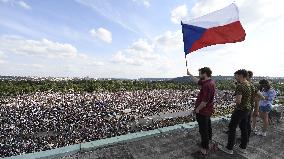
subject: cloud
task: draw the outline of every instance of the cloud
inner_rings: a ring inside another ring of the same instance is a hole
[[[40,69],[44,68],[44,65],[38,64],[32,64],[30,65],[34,68]]]
[[[232,2],[230,2],[226,0],[219,0],[223,2],[219,3],[215,3],[219,1],[215,0],[199,0],[199,2],[198,0],[196,4],[195,2],[195,5],[191,8],[189,16],[192,18],[193,17],[198,17],[209,13],[220,9],[230,4]]]
[[[154,53],[155,46],[154,42],[150,42],[149,40],[140,38],[136,41],[132,43],[132,45],[128,48],[124,49],[123,51],[119,51],[115,54],[113,55],[112,62],[123,63],[121,64],[140,65],[145,65],[149,64],[149,63],[159,59],[161,55]]]
[[[91,55],[80,52],[78,50],[75,46],[67,43],[61,43],[53,41],[47,39],[37,40],[32,40],[17,36],[4,36],[0,36],[0,63],[6,67],[0,67],[0,72],[4,74],[25,76],[29,75],[48,76],[86,76],[93,73],[96,77],[97,75],[92,72],[100,71],[100,75],[103,75],[103,68],[104,62],[98,60],[91,56]],[[1,57],[3,57],[7,58],[10,62],[4,61],[7,60]]]
[[[51,41],[47,39],[43,39],[38,41],[36,40],[29,40],[16,36],[1,36],[0,39],[0,51],[1,51],[7,54],[11,53],[19,55],[32,56],[48,58],[73,58],[77,56],[78,52],[76,48],[70,44],[66,43],[60,43]]]
[[[144,52],[144,54],[141,53],[143,52],[136,52],[135,54],[131,52],[128,52],[128,49],[126,49],[122,51],[118,51],[117,53],[113,54],[111,62],[113,63],[113,67],[109,69],[112,73],[112,76],[119,77],[137,78],[146,77],[168,77],[172,76],[173,73],[176,73],[174,61],[174,60],[164,55],[151,53]]]
[[[81,53],[79,55],[78,53],[78,58],[83,59],[84,59],[84,60],[89,58],[88,55]]]
[[[0,2],[8,4],[11,6],[18,6],[23,8],[27,10],[30,10],[31,8],[32,7],[25,2],[21,0],[17,1],[18,0],[0,0]]]
[[[153,23],[149,23],[149,19],[143,12],[139,12],[139,10],[135,9],[135,4],[127,4],[132,6],[134,7],[126,7],[126,5],[115,5],[112,0],[74,0],[79,4],[89,8],[97,15],[101,16],[111,22],[115,25],[119,25],[118,29],[124,29],[131,32],[128,34],[133,34],[140,37],[150,37],[151,31],[152,30],[154,30],[153,26]],[[131,3],[138,3],[136,4],[142,5],[146,7],[150,7],[150,0],[127,0]]]
[[[171,43],[168,41],[175,41],[178,37],[176,36],[177,32],[169,32],[169,31],[153,39],[146,39],[142,38],[138,39],[131,44],[128,48],[119,51],[113,54],[111,62],[115,64],[121,64],[115,67],[119,70],[113,70],[116,76],[137,78],[138,77],[172,77],[174,73],[176,76],[178,72],[176,68],[181,64],[176,63],[176,55],[172,54],[165,54],[160,48],[166,49],[160,46],[164,44]],[[174,47],[173,43],[170,47]]]
[[[133,2],[141,3],[142,4],[147,8],[151,7],[150,6],[150,4],[149,0],[133,0]]]
[[[284,13],[280,7],[284,2],[275,0],[279,3],[271,3],[271,1],[263,0],[254,1],[250,0],[246,1],[242,0],[236,2],[240,10],[240,19],[245,28],[247,35],[245,42],[214,46],[205,48],[195,53],[188,55],[189,69],[197,74],[199,68],[206,66],[211,67],[215,75],[231,75],[236,69],[245,68],[254,71],[256,75],[265,76],[283,76],[283,53],[280,51],[284,49],[281,43],[281,36],[277,36],[277,33],[282,33],[282,28],[284,27],[283,18]],[[182,36],[181,30],[175,31],[167,31],[151,39],[139,39],[135,42],[128,48],[118,53],[125,59],[125,70],[129,70],[126,63],[132,63],[138,59],[142,61],[141,65],[137,68],[141,68],[138,75],[145,76],[149,75],[148,72],[155,76],[180,76],[185,75],[185,71]],[[192,18],[197,16],[201,16],[208,13],[222,8],[232,3],[224,0],[200,0],[195,4],[191,10],[184,14]],[[147,54],[156,56],[153,60],[144,60],[140,57]],[[135,53],[128,52],[133,49],[134,44],[138,44],[144,47],[134,47]],[[135,70],[132,71],[132,76],[135,76]],[[166,52],[170,52],[172,54],[163,54]],[[177,19],[173,22],[179,22]],[[138,53],[143,53],[142,55]]]
[[[238,5],[240,12],[240,18],[241,22],[243,22],[246,27],[249,28],[253,29],[270,21],[275,21],[282,18],[283,20],[284,13],[282,9],[283,4],[284,6],[284,1],[278,0],[274,0],[273,3],[269,0],[215,0],[200,0],[195,3],[195,4],[190,11],[190,17],[198,17],[209,13],[222,8],[234,2]]]
[[[134,65],[140,65],[140,63],[139,63],[132,58],[128,57],[120,51],[119,51],[112,56],[112,60],[111,61],[115,63],[125,64]]]
[[[54,75],[64,75],[60,69],[64,66],[68,66],[69,70],[75,72],[73,75],[84,75],[93,74],[100,77],[172,77],[185,75],[184,55],[183,50],[182,34],[180,30],[172,29],[155,36],[152,35],[145,39],[145,34],[141,35],[133,42],[126,47],[116,50],[109,61],[102,62],[81,51],[73,45],[63,42],[51,40],[53,34],[49,34],[48,29],[33,33],[38,36],[31,36],[32,32],[22,29],[18,29],[23,36],[39,38],[35,40],[26,39],[19,37],[9,37],[15,41],[9,42],[9,38],[0,35],[0,52],[5,53],[5,57],[0,55],[0,63],[7,60],[8,66],[10,66],[10,62],[24,62],[38,64],[49,67],[49,69],[44,66],[44,73]],[[222,74],[225,75],[231,75],[236,69],[243,68],[247,68],[252,70],[258,75],[283,76],[283,54],[281,50],[284,50],[281,37],[283,25],[283,12],[282,8],[284,1],[276,0],[272,2],[268,0],[235,0],[240,9],[240,18],[247,34],[246,41],[234,44],[218,45],[206,48],[189,55],[189,68],[197,73],[197,71],[200,67],[207,66],[212,67],[214,75]],[[92,10],[100,15],[102,14],[108,17],[107,19],[115,22],[126,28],[134,28],[139,29],[134,23],[138,22],[140,24],[142,18],[138,18],[134,22],[135,12],[128,13],[129,16],[124,16],[128,10],[122,11],[123,8],[114,7],[110,1],[93,1],[83,0],[88,6],[91,2],[93,7],[97,8]],[[191,18],[203,15],[229,5],[233,1],[223,0],[199,0],[191,6],[187,6],[187,9],[181,14],[170,14],[171,18],[174,23],[180,23],[180,19],[187,17]],[[0,67],[1,72],[13,72],[14,64],[13,67]],[[93,41],[92,36],[87,36],[83,35],[75,39],[82,39],[83,36],[88,37],[89,41]],[[142,23],[141,28],[155,31],[155,29],[147,29]],[[51,53],[45,49],[54,51],[54,49],[59,53]],[[23,75],[33,69],[22,71]],[[10,25],[1,25],[11,29]],[[68,71],[65,75],[72,75]],[[96,35],[98,28],[94,29]],[[141,0],[138,5],[143,5]],[[14,24],[20,26],[18,22]],[[73,35],[73,31],[68,32]],[[41,37],[47,37],[45,40]],[[10,22],[7,17],[6,21]],[[31,24],[26,22],[24,24]],[[5,64],[0,66],[6,66]]]
[[[104,62],[98,61],[95,59],[90,57],[86,54],[82,53],[79,53],[77,57],[78,57],[78,59],[82,60],[80,61],[85,61],[86,63],[87,64],[91,66],[103,66],[104,64]]]
[[[223,45],[219,45],[203,49],[195,53],[189,55],[190,65],[195,70],[205,65],[205,64],[212,68],[215,75],[221,74],[224,75],[232,75],[233,71],[241,68],[245,68],[254,71],[256,75],[267,76],[283,76],[282,72],[284,67],[283,62],[284,54],[280,51],[284,49],[281,43],[281,35],[277,36],[276,34],[282,32],[282,28],[284,27],[283,18],[284,11],[281,8],[283,1],[277,0],[272,3],[268,0],[240,0],[235,2],[239,6],[240,14],[240,19],[246,31],[247,35],[245,42]],[[219,0],[199,0],[193,7],[191,11],[191,15],[196,16],[200,16],[215,10],[220,9],[230,4],[233,1]]]
[[[46,66],[39,64],[18,64],[19,67],[25,67],[33,69],[42,69]]]
[[[0,36],[0,52],[7,54],[5,55],[11,54],[24,56],[31,57],[36,57],[52,59],[58,59],[62,60],[63,59],[77,61],[84,63],[88,63],[92,65],[103,65],[103,63],[91,57],[86,54],[79,52],[78,52],[77,48],[70,44],[66,43],[61,43],[52,41],[47,39],[38,40],[30,40],[17,36]],[[1,59],[1,55],[0,53],[0,57]]]
[[[135,41],[132,45],[130,49],[138,52],[153,52],[153,48],[154,48],[153,44],[151,44],[145,39],[138,39],[138,41]]]
[[[171,11],[171,20],[172,22],[177,24],[180,23],[180,22],[182,19],[187,17],[188,13],[187,6],[185,5],[181,5],[175,8]]]
[[[0,64],[5,64],[3,63],[7,62],[2,59],[0,59]]]
[[[0,54],[0,64],[3,64],[7,62],[5,61],[4,58],[1,57],[1,51]]]
[[[161,35],[160,35],[155,38],[155,42],[156,46],[164,52],[169,52],[183,48],[182,31],[180,30],[176,30],[178,31],[167,31]]]
[[[29,10],[30,8],[31,10],[31,6],[29,6],[26,2],[22,1],[18,1],[18,5],[25,9]]]
[[[94,29],[90,30],[90,32],[91,36],[92,36],[101,40],[107,43],[111,43],[112,41],[112,33],[108,30],[104,28],[101,27],[96,30]]]
[[[189,67],[193,70],[197,70],[202,67],[207,66],[211,67],[215,75],[232,75],[235,70],[243,68],[251,70],[258,76],[283,76],[281,69],[284,68],[283,61],[284,55],[278,50],[283,50],[283,46],[278,42],[273,43],[274,47],[269,46],[271,45],[266,45],[266,40],[262,39],[260,41],[256,40],[250,40],[240,43],[221,45],[203,49],[198,52],[187,55],[190,65]],[[269,39],[272,37],[266,37]]]
[[[6,61],[4,59],[4,52],[3,54],[0,50],[0,64],[4,64]]]
[[[127,23],[125,22],[129,21],[129,19],[125,19],[125,15],[124,17],[122,17],[120,12],[122,11],[117,8],[112,6],[111,1],[105,0],[74,0],[78,3],[85,6],[89,7],[104,17],[113,22],[118,24],[125,29],[137,34],[139,32]],[[125,13],[128,14],[129,14],[130,13]],[[130,15],[126,16],[128,17]]]
[[[143,0],[143,3],[145,7],[149,8],[150,7],[150,3],[149,0]]]
[[[92,60],[86,64],[89,64],[87,65],[96,66],[103,66],[104,64],[104,62],[93,60]]]

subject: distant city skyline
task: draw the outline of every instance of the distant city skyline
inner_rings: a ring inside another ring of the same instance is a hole
[[[185,0],[102,0],[63,0],[59,1],[53,0],[44,1],[30,0],[0,0],[0,75],[49,77],[79,77],[106,78],[172,78],[184,76],[186,72],[181,29],[180,20],[194,18],[222,8],[233,2],[238,5],[240,12],[240,19],[246,31],[246,40],[240,43],[212,46],[195,52],[187,56],[188,66],[191,72],[196,75],[199,68],[207,66],[212,69],[215,76],[222,75],[231,76],[238,69],[245,68],[253,71],[255,76],[284,77],[284,46],[282,42],[284,23],[284,12],[282,8],[284,1],[276,0],[272,2],[268,0],[195,0],[191,1]]]
[[[84,77],[56,77],[48,76],[44,77],[34,76],[0,76],[0,81],[3,80],[17,81],[26,80],[37,80],[35,81],[48,80],[54,81],[61,80],[132,80],[151,81],[171,81],[171,80],[176,82],[181,81],[186,81],[191,78],[189,77],[191,76],[186,76],[167,78],[143,78],[102,78]],[[262,79],[267,79],[271,81],[284,81],[284,77],[280,77],[256,76],[257,77],[253,77],[253,78],[254,81],[258,81]],[[212,80],[213,79],[217,81],[222,80],[235,80],[234,76],[222,76],[218,75],[220,76],[212,76]]]

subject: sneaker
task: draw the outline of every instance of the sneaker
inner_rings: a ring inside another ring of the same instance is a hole
[[[218,145],[219,150],[220,150],[228,154],[233,155],[233,150],[230,150],[225,147],[224,147],[220,145]]]
[[[238,146],[236,146],[236,150],[239,152],[244,153],[242,154],[247,154],[248,153],[246,149],[243,149]]]
[[[266,137],[267,133],[266,135],[266,132],[257,132],[254,134],[261,136]]]

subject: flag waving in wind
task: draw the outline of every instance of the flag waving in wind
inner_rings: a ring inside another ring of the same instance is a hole
[[[184,45],[184,49],[185,55],[202,48],[213,45],[220,44],[240,42],[244,40],[246,35],[245,31],[242,26],[239,20],[239,14],[237,6],[234,3],[220,10],[216,11],[195,19],[188,21],[182,21],[182,28]]]

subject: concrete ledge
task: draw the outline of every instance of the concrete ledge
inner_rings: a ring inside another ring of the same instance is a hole
[[[50,150],[37,152],[33,153],[26,154],[15,156],[7,157],[3,159],[40,159],[45,159],[53,157],[57,157],[64,156],[70,154],[74,154],[80,151],[80,144],[74,144],[76,145],[72,145],[63,147]]]
[[[190,129],[194,128],[198,126],[198,123],[196,122],[189,122],[191,123],[178,124],[184,129]]]
[[[98,140],[84,143],[81,143],[81,151],[87,151],[93,149],[95,149],[101,147],[108,146],[113,144],[122,143],[126,141],[128,142],[131,141],[138,140],[143,138],[148,137],[162,133],[157,129],[154,130],[144,131],[140,132],[123,135],[115,137]]]
[[[183,128],[179,125],[175,125],[173,126],[165,127],[157,129],[162,133],[164,133],[172,131]]]
[[[166,133],[180,129],[190,129],[194,128],[198,126],[198,122],[188,122],[190,123],[179,124],[172,126],[157,129],[153,130],[137,132],[110,138],[102,139],[84,143],[77,144],[54,149],[27,154],[3,158],[6,159],[38,159],[38,158],[42,159],[46,159],[54,157],[59,157],[74,154],[81,151],[86,151],[94,149],[119,143],[122,143],[131,141],[140,140],[149,137],[161,134],[162,133]],[[222,117],[212,118],[212,123],[219,122],[223,122],[229,119],[228,116],[226,116]]]

